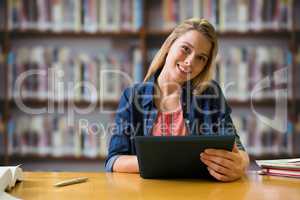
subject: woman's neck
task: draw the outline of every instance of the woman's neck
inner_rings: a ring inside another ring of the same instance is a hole
[[[179,83],[175,82],[168,77],[166,73],[162,72],[164,71],[162,70],[156,81],[158,87],[155,87],[155,94],[154,99],[156,108],[160,111],[165,112],[173,112],[179,109],[180,107],[180,102],[181,86]]]
[[[165,74],[163,69],[157,79],[158,89],[160,90],[160,94],[163,96],[168,96],[179,95],[181,91],[181,86],[183,85],[175,81],[170,79],[166,73]]]

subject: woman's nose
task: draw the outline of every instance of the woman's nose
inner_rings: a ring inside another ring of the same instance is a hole
[[[188,56],[185,60],[184,63],[185,65],[190,66],[192,63],[192,58],[193,60],[192,56]]]
[[[190,61],[189,60],[185,60],[184,63],[186,65],[190,65]]]

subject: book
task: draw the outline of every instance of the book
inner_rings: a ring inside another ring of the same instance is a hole
[[[257,160],[256,162],[260,167],[265,168],[283,169],[290,170],[299,170],[300,172],[300,158],[296,158],[292,159],[284,159],[266,160]]]
[[[280,176],[296,178],[300,178],[300,169],[299,171],[297,170],[287,170],[273,169],[265,168],[267,169],[262,169],[260,172],[261,175],[267,175],[276,176]]]
[[[300,178],[300,158],[295,158],[293,159],[286,159],[266,160],[257,160],[256,163],[262,168],[259,172],[259,174],[263,175],[280,176],[298,178]]]
[[[7,16],[8,28],[10,30],[36,30],[45,31],[47,30],[56,32],[67,31],[73,31],[77,32],[82,31],[90,33],[94,33],[98,31],[116,31],[125,30],[132,31],[139,30],[143,24],[143,0],[126,0],[122,1],[118,0],[37,0],[32,0],[27,3],[19,0],[9,1],[7,6],[8,12]],[[4,12],[0,12],[0,28],[5,29]],[[4,0],[0,1],[0,11],[4,10]],[[126,16],[122,15],[126,12]]]
[[[23,171],[19,164],[18,166],[1,166],[0,169],[0,192],[4,192],[5,190],[9,190],[14,187],[17,181],[22,181],[23,177],[22,176]]]

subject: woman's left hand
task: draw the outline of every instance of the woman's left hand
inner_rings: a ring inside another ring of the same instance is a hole
[[[224,150],[214,149],[207,149],[202,153],[200,154],[200,158],[203,163],[207,165],[207,168],[210,174],[218,180],[225,182],[233,181],[238,179],[244,175],[247,167],[248,165],[248,161],[244,157],[243,153],[239,151],[235,143],[232,152]],[[247,159],[248,157],[246,153]]]

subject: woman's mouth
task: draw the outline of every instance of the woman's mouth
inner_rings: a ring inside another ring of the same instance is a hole
[[[176,64],[177,69],[182,73],[186,75],[190,73],[191,71],[183,67],[179,64]]]

